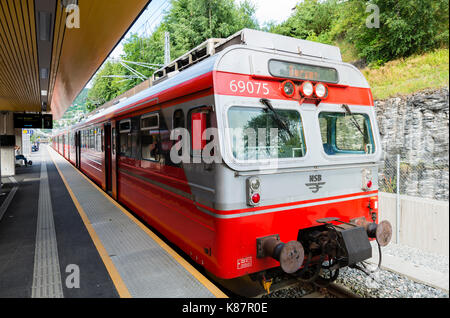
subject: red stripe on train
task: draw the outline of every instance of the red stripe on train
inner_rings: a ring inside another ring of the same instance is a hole
[[[374,191],[355,193],[345,195],[335,196],[309,200],[299,201],[287,203],[272,205],[263,206],[251,208],[230,210],[217,210],[196,202],[194,203],[198,206],[216,214],[225,215],[230,215],[243,213],[248,212],[257,212],[257,211],[273,209],[294,206],[325,201],[336,200],[348,198],[357,197],[363,195],[371,195],[369,194],[377,195],[379,190],[374,190]],[[329,202],[325,202],[325,204]]]
[[[249,75],[215,71],[214,73],[215,93],[222,95],[276,99],[301,101],[299,90],[298,86],[293,98],[289,98],[282,94],[281,87],[283,80],[274,78],[260,78],[255,76]],[[370,88],[363,88],[332,84],[327,84],[329,91],[328,97],[323,103],[346,104],[355,105],[374,106],[373,97]]]

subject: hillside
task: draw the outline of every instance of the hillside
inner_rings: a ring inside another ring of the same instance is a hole
[[[416,55],[403,59],[394,60],[386,63],[382,66],[373,68],[367,67],[362,70],[372,89],[375,100],[379,100],[400,95],[406,95],[426,89],[433,88],[441,88],[449,85],[449,49],[440,49],[421,55]]]

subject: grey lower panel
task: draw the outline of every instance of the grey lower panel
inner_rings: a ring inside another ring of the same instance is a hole
[[[32,298],[63,298],[63,294],[56,237],[51,199],[45,158],[48,154],[44,150],[41,165],[41,172],[38,207],[38,214],[36,238],[35,256],[33,277],[32,294]]]
[[[135,223],[77,172],[73,166],[56,154],[55,160],[80,204],[127,287],[132,297],[144,298],[148,297],[155,298],[206,298],[215,296],[182,266]],[[80,268],[81,274],[84,269]]]

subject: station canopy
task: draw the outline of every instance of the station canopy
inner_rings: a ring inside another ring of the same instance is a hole
[[[27,112],[51,112],[56,120],[61,118],[70,105],[146,7],[150,0],[0,0],[0,111]]]

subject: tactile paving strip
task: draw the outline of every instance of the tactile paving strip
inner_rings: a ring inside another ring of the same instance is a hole
[[[55,154],[54,159],[84,211],[123,280],[132,297],[145,298],[145,297],[158,298],[204,298],[215,297],[212,293],[148,235],[116,206],[79,174],[69,163],[59,156]],[[80,268],[81,274],[84,269]]]
[[[64,298],[63,294],[56,237],[50,193],[46,163],[47,152],[42,154],[41,167],[41,172],[39,196],[38,207],[38,214],[36,240],[32,292],[32,298]]]

